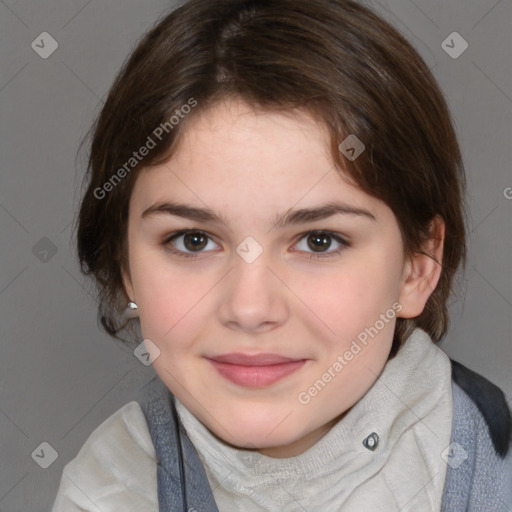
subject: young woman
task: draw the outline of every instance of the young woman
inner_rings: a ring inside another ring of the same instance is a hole
[[[143,38],[119,74],[94,127],[87,184],[80,211],[77,240],[81,268],[98,283],[102,324],[112,336],[129,335],[139,359],[154,366],[157,375],[137,400],[126,405],[96,429],[65,470],[53,511],[347,511],[506,511],[512,504],[511,419],[503,392],[491,382],[452,360],[436,344],[448,331],[447,303],[458,267],[465,262],[464,170],[446,102],[425,62],[394,28],[363,6],[346,0],[191,0],[165,17]]]

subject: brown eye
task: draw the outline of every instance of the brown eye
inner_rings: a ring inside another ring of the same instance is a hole
[[[327,231],[314,231],[303,234],[297,245],[298,249],[309,254],[310,259],[319,258],[326,258],[338,255],[351,244],[338,235]],[[333,243],[334,240],[334,249],[330,250]],[[302,244],[305,239],[306,244]]]
[[[179,256],[193,258],[205,251],[203,251],[208,245],[210,241],[213,246],[208,249],[215,248],[215,244],[213,241],[206,233],[196,230],[189,229],[173,233],[165,238],[161,244],[169,251]]]
[[[187,250],[193,251],[202,249],[206,246],[207,242],[207,238],[204,234],[197,232],[189,233],[184,235],[183,239],[184,245]]]
[[[332,245],[330,240],[332,237],[328,235],[324,234],[312,234],[308,236],[308,247],[312,249],[313,251],[317,251],[317,249],[323,250],[327,250]]]

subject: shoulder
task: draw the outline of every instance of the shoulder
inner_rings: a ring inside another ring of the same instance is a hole
[[[451,360],[452,374],[453,410],[452,433],[446,460],[448,466],[443,494],[442,512],[455,512],[469,510],[489,510],[505,512],[507,504],[512,504],[512,484],[511,414],[503,391],[487,379],[454,360]]]
[[[119,409],[96,428],[90,435],[79,454],[87,451],[97,453],[102,460],[106,458],[100,454],[98,449],[116,452],[125,448],[128,444],[133,448],[138,448],[141,453],[143,453],[149,457],[154,456],[154,450],[149,433],[145,418],[139,403],[132,401]]]
[[[499,387],[481,375],[471,370],[457,361],[450,359],[452,368],[452,379],[463,391],[467,397],[465,401],[461,394],[454,394],[454,400],[460,398],[459,408],[454,408],[454,415],[463,410],[471,411],[473,415],[479,414],[485,423],[488,434],[492,442],[496,455],[503,459],[511,449],[512,431],[512,423],[511,412],[504,393]]]
[[[156,485],[156,457],[145,417],[139,404],[134,401],[125,405],[109,417],[92,432],[75,458],[68,463],[64,468],[60,486],[52,512],[113,510],[154,512],[158,510]]]

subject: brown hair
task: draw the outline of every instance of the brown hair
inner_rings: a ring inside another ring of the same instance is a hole
[[[413,319],[397,319],[390,359],[416,326],[423,328],[436,343],[446,334],[449,321],[447,302],[458,265],[466,262],[464,170],[458,144],[444,97],[425,62],[397,30],[363,5],[347,0],[191,0],[164,17],[143,37],[118,74],[92,130],[91,149],[85,179],[87,183],[78,218],[78,255],[83,274],[93,276],[98,288],[100,321],[109,334],[121,340],[119,333],[133,323],[120,316],[127,303],[120,270],[127,267],[127,221],[129,200],[139,169],[168,160],[191,118],[219,101],[237,97],[262,110],[292,112],[300,108],[322,122],[329,130],[333,159],[363,191],[385,202],[394,212],[403,237],[405,256],[421,251],[422,243],[430,237],[429,224],[438,215],[447,223],[441,276],[421,315]],[[354,134],[365,144],[366,150],[352,162],[337,147],[350,134]],[[139,162],[132,154],[150,141],[159,141]],[[197,103],[193,109],[183,110],[192,100]],[[168,122],[173,115],[179,122]]]

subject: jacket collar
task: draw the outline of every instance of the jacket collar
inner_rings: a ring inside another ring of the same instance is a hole
[[[148,384],[141,389],[141,398],[138,400],[147,418],[148,426],[153,442],[157,456],[157,472],[159,512],[174,512],[194,510],[207,510],[213,512],[218,511],[204,468],[194,447],[182,426],[177,427],[174,402],[174,397],[159,377],[155,376]]]

